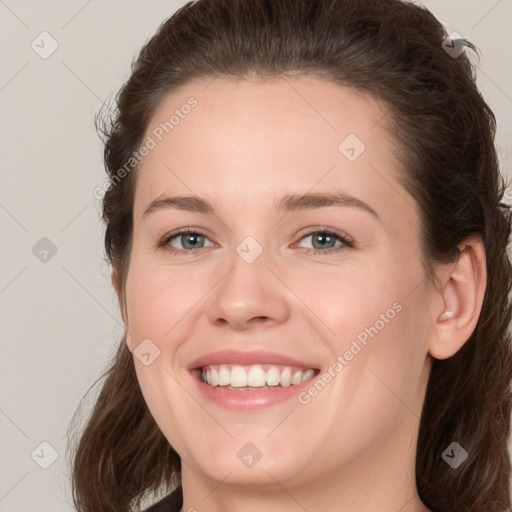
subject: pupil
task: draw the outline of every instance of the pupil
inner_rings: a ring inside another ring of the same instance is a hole
[[[332,237],[330,235],[322,234],[318,234],[316,237],[324,241],[325,243],[326,239],[331,239],[332,241]],[[320,247],[325,247],[325,244],[324,244]],[[322,244],[322,242],[320,243]]]
[[[190,239],[196,239],[203,235],[189,234],[190,235],[185,235],[186,243],[184,245],[185,248],[189,248],[185,246],[189,243]],[[194,246],[193,244],[192,249]]]

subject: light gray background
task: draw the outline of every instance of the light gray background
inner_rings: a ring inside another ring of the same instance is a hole
[[[103,258],[103,227],[99,220],[100,204],[93,196],[93,189],[103,183],[102,145],[94,130],[93,118],[104,100],[114,94],[129,75],[131,59],[161,22],[186,2],[178,1],[88,0],[46,1],[0,0],[0,42],[2,61],[0,68],[0,164],[2,183],[0,190],[1,263],[0,276],[1,395],[0,404],[0,433],[3,451],[0,460],[0,512],[67,512],[73,510],[65,456],[66,431],[72,415],[85,392],[101,374],[123,333],[116,298],[110,283],[110,271]],[[424,4],[446,25],[449,32],[456,31],[479,47],[483,56],[478,71],[478,84],[498,119],[497,145],[504,175],[511,175],[512,75],[510,63],[512,0],[424,0]],[[40,57],[30,45],[45,30],[58,42],[58,48],[47,60]],[[31,250],[42,237],[48,237],[59,250],[44,264]],[[36,464],[50,461],[51,450],[41,442],[48,442],[59,456],[47,470]]]

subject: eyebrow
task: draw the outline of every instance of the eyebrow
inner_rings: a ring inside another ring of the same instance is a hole
[[[378,214],[373,208],[363,201],[347,194],[341,191],[336,192],[326,193],[289,194],[283,196],[275,203],[275,207],[278,212],[286,213],[294,211],[307,210],[319,208],[336,206],[339,207],[356,207],[371,214],[379,220],[381,220]],[[205,214],[216,215],[214,207],[206,200],[196,196],[160,196],[151,202],[143,213],[143,217],[155,211],[165,209],[174,209]]]

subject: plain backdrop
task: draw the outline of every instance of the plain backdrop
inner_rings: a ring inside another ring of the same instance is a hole
[[[103,226],[99,218],[100,206],[92,191],[104,181],[102,146],[94,126],[94,116],[105,99],[111,98],[129,75],[131,60],[161,22],[183,5],[184,1],[84,0],[49,1],[0,0],[0,149],[0,217],[1,239],[0,297],[1,374],[0,425],[2,452],[0,459],[0,512],[69,512],[73,509],[65,455],[67,426],[81,398],[103,371],[124,333],[103,250]],[[503,173],[510,176],[512,128],[512,73],[510,64],[512,0],[424,0],[424,4],[446,25],[448,32],[456,31],[482,51],[477,83],[498,119],[497,145]]]

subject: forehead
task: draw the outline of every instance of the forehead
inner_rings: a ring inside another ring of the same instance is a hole
[[[281,78],[266,81],[221,79],[189,83],[167,95],[156,110],[147,128],[146,136],[154,146],[140,164],[137,179],[135,211],[140,214],[147,203],[162,194],[198,195],[219,204],[234,201],[263,206],[265,201],[270,208],[282,194],[340,189],[375,205],[375,209],[385,210],[391,208],[406,209],[404,202],[405,190],[401,190],[397,180],[401,172],[395,154],[396,149],[394,137],[385,127],[387,111],[384,105],[369,95],[359,93],[353,89],[311,77]]]

